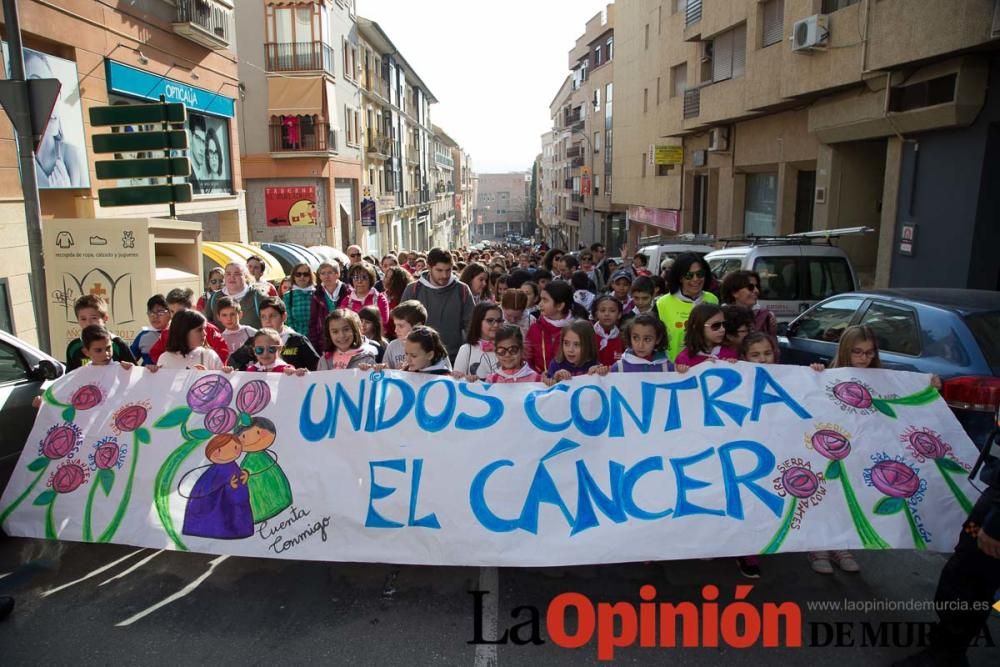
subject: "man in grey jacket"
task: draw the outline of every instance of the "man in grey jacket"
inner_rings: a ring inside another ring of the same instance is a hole
[[[451,254],[440,248],[433,248],[428,252],[427,259],[428,270],[419,276],[418,280],[408,285],[402,294],[401,302],[413,299],[418,301],[427,309],[427,324],[438,332],[453,362],[461,346],[464,342],[474,306],[474,302],[469,287],[459,281],[453,273]]]

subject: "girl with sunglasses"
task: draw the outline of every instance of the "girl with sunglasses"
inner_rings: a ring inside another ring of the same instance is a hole
[[[721,307],[715,304],[704,303],[696,306],[692,309],[685,325],[684,348],[676,356],[676,364],[691,367],[707,361],[724,360],[731,362],[737,361],[739,356],[737,351],[724,345],[726,335],[724,314]]]
[[[244,370],[248,372],[280,372],[286,375],[305,375],[307,369],[297,369],[283,360],[280,355],[282,348],[281,336],[276,330],[269,328],[261,328],[255,335],[252,342],[253,346],[252,350],[255,361],[249,364]]]
[[[224,270],[220,267],[213,267],[209,272],[205,292],[200,296],[195,308],[200,312],[204,312],[205,304],[214,294],[221,291],[224,286]]]
[[[291,276],[293,281],[292,289],[283,295],[288,315],[287,324],[297,332],[308,332],[313,297],[316,290],[312,270],[308,264],[300,263],[293,267]]]
[[[543,376],[532,369],[523,357],[524,343],[521,329],[515,324],[504,324],[498,328],[495,338],[495,351],[497,363],[497,369],[486,377],[485,381],[489,383],[506,383],[543,382]]]
[[[668,342],[667,352],[671,361],[675,361],[685,344],[685,325],[694,308],[700,304],[719,304],[715,295],[707,291],[706,286],[710,285],[713,279],[710,268],[700,255],[693,253],[686,253],[677,257],[671,267],[667,282],[668,293],[656,301],[656,312],[667,330]]]
[[[503,312],[496,303],[480,302],[473,309],[465,344],[461,346],[455,360],[453,376],[462,379],[484,379],[495,371],[497,362],[495,351],[495,338],[497,330],[503,322]]]

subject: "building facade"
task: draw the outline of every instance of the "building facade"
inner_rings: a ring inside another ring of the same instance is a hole
[[[559,220],[556,214],[556,197],[561,187],[559,180],[560,175],[556,173],[554,160],[555,142],[555,130],[549,130],[541,135],[542,150],[536,161],[538,166],[537,177],[537,209],[535,213],[537,228],[537,236],[551,245],[558,235],[559,225]]]
[[[509,172],[507,173],[478,173],[478,189],[476,203],[476,215],[477,223],[473,230],[472,241],[497,240],[501,241],[509,234],[524,235],[530,228],[530,216],[534,214],[528,208],[531,172]]]
[[[677,231],[714,234],[718,237],[783,235],[795,232],[868,226],[875,232],[841,240],[865,286],[920,285],[999,288],[1000,260],[983,249],[998,240],[996,188],[985,186],[1000,160],[1000,148],[995,135],[1000,112],[997,89],[1000,6],[992,0],[739,0],[724,2],[638,0],[618,5],[615,92],[620,112],[614,116],[613,201],[629,208],[632,237]],[[954,272],[933,271],[943,253]],[[900,244],[916,235],[916,244]]]
[[[169,101],[187,103],[193,202],[177,205],[177,218],[202,223],[204,240],[246,242],[248,237],[241,170],[238,111],[239,85],[233,0],[138,0],[128,3],[23,0],[18,4],[28,77],[57,77],[63,85],[47,131],[35,155],[42,218],[143,218],[168,216],[168,205],[105,208],[99,204],[97,189],[117,185],[154,184],[154,179],[128,179],[124,181],[98,181],[94,161],[111,157],[93,153],[88,110],[93,106],[122,105],[156,102],[162,94]],[[16,144],[12,126],[5,115],[0,118],[0,233],[0,327],[30,342],[48,344],[38,340],[32,295],[29,286],[29,251]]]
[[[544,238],[551,247],[560,247],[575,248],[580,237],[579,220],[579,213],[571,203],[571,198],[574,184],[568,152],[572,134],[572,126],[579,120],[574,120],[572,114],[567,115],[570,98],[573,92],[573,79],[567,75],[551,102],[549,108],[552,125],[551,135],[552,149],[551,167],[552,179],[550,195],[552,206],[547,234]]]

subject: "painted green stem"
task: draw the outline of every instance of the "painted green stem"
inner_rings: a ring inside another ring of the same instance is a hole
[[[46,538],[54,540],[58,538],[55,529],[54,518],[53,514],[55,501],[58,497],[58,494],[54,494],[50,502],[48,503],[45,516],[45,526]]]
[[[140,448],[138,438],[134,433],[133,435],[133,449],[129,474],[122,497],[115,513],[108,525],[98,538],[98,542],[105,543],[109,541],[114,535],[121,523],[127,510],[132,491],[139,453]]]
[[[965,513],[968,514],[973,510],[973,505],[961,489],[957,485],[949,472],[943,466],[940,459],[935,459],[935,463],[946,483]]]
[[[777,552],[780,548],[790,531],[792,521],[799,505],[800,499],[794,496],[790,497],[791,502],[779,528],[771,540],[760,553],[763,554],[772,554]]]
[[[18,507],[31,492],[44,475],[51,461],[49,461],[39,472],[35,478],[22,494],[16,498],[12,504],[6,508],[0,516],[0,525],[2,525],[13,511]]]
[[[173,451],[166,459],[158,472],[155,480],[154,495],[154,502],[158,517],[165,531],[179,550],[184,551],[188,550],[178,534],[173,524],[169,509],[169,501],[174,479],[183,461],[197,448],[202,444],[202,440],[189,440]]]
[[[846,501],[856,529],[865,549],[887,549],[891,548],[889,544],[883,540],[872,526],[861,509],[852,487],[846,476],[846,470],[841,463],[841,473],[839,477],[843,487]]]
[[[84,541],[89,542],[93,542],[92,527],[92,509],[96,491],[99,485],[95,480],[89,492],[83,518],[82,535]]]
[[[916,549],[921,550],[926,550],[927,546],[916,524],[908,503],[904,502],[904,510],[911,532],[914,543]]]

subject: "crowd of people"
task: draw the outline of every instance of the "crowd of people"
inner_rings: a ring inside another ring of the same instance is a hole
[[[296,264],[288,277],[274,284],[262,280],[264,261],[258,257],[212,270],[203,295],[178,289],[148,298],[148,324],[129,345],[103,328],[108,316],[104,302],[97,296],[83,296],[74,304],[82,335],[69,344],[66,355],[70,370],[84,363],[108,364],[114,361],[156,368],[295,373],[349,369],[390,369],[492,383],[543,382],[550,385],[576,376],[627,372],[685,372],[698,364],[742,361],[767,364],[779,362],[776,317],[758,303],[762,279],[754,271],[736,271],[718,279],[700,254],[683,254],[651,271],[646,257],[623,248],[620,263],[608,257],[604,245],[596,244],[573,255],[560,249],[502,247],[461,252],[435,248],[425,253],[403,251],[375,259],[354,246],[348,248],[349,263],[323,262],[314,270],[308,264]],[[854,326],[844,332],[831,367],[880,368],[878,339],[868,327]],[[859,564],[848,550],[810,552],[810,565],[816,573],[859,572]],[[743,576],[760,577],[760,563],[754,555],[736,559]]]

